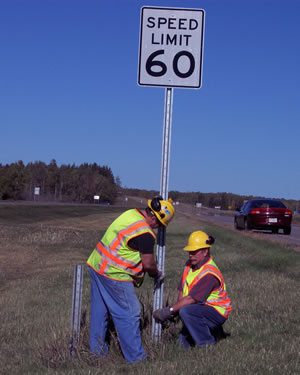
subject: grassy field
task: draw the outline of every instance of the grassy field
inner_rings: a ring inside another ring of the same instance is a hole
[[[234,232],[220,227],[208,225],[194,218],[179,213],[167,230],[165,301],[174,302],[177,294],[176,289],[187,255],[182,250],[191,231],[202,229],[217,237],[212,253],[224,276],[233,305],[233,310],[224,328],[231,336],[214,346],[184,351],[177,347],[176,341],[181,325],[179,321],[165,326],[162,333],[162,343],[154,346],[151,340],[151,317],[153,293],[152,281],[147,276],[142,287],[136,291],[143,306],[142,329],[144,345],[148,354],[149,360],[129,366],[123,358],[113,331],[110,355],[101,361],[90,354],[88,348],[89,304],[89,282],[87,270],[85,266],[81,338],[77,358],[70,358],[68,351],[72,295],[73,269],[76,264],[84,264],[87,258],[107,226],[121,211],[113,207],[0,205],[0,307],[1,315],[0,374],[64,374],[158,374],[170,375],[183,374],[299,374],[299,315],[298,311],[299,293],[299,254],[289,247],[259,239],[249,233]]]
[[[300,214],[294,214],[293,217],[293,221],[292,219],[293,224],[295,224],[299,225],[300,223]]]

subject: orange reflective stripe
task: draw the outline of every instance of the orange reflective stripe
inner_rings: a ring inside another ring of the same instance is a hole
[[[201,278],[202,278],[208,274],[215,276],[220,282],[221,285],[223,285],[223,283],[222,278],[221,278],[219,273],[213,271],[207,270],[205,270],[205,271],[199,274],[195,279],[191,285],[195,283]]]
[[[206,303],[210,305],[223,307],[225,308],[227,308],[225,307],[229,305],[229,302],[225,302],[227,301],[223,299],[221,300],[207,300]]]
[[[201,277],[202,274],[199,275],[194,279],[190,285],[188,285],[188,291],[190,292],[193,287],[198,281]]]
[[[203,272],[200,272],[197,276],[188,287],[188,291],[190,292],[193,286],[203,277],[207,274],[209,273],[212,274],[219,279],[220,283],[222,284],[224,283],[223,278],[220,272],[214,267],[205,263]],[[191,268],[191,266],[186,266],[183,273],[183,283],[182,288],[184,284],[184,283]],[[211,256],[208,262],[213,258]]]
[[[156,238],[155,234],[143,215],[136,209],[129,209],[117,218],[108,228],[95,248],[94,252],[90,256],[87,263],[96,268],[98,273],[102,274],[107,277],[122,281],[131,281],[136,277],[141,277],[144,275],[144,271],[140,252],[130,247],[127,243],[133,238],[148,233],[155,239]]]
[[[205,305],[211,306],[216,308],[219,313],[227,319],[229,315],[229,313],[232,309],[231,304],[231,302],[229,298],[225,300],[224,299],[222,303],[211,303],[211,301],[207,301],[206,300]],[[221,311],[217,308],[224,309],[224,312]]]
[[[199,273],[197,276],[188,287],[189,292],[190,292],[194,285],[202,278],[208,274],[213,274],[213,276],[217,277],[221,284],[221,286],[224,284],[222,275],[220,273],[215,267],[214,267],[209,266],[205,267],[204,271]]]
[[[98,272],[102,275],[104,272],[106,268],[108,263],[106,259],[102,259],[101,265]]]
[[[121,267],[134,273],[138,273],[143,271],[143,269],[142,265],[138,265],[123,258],[117,255],[112,253],[109,248],[107,248],[100,242],[96,245],[96,249],[99,253],[107,259],[108,259],[115,265]]]
[[[118,255],[111,252],[109,248],[106,248],[100,241],[97,245],[97,249],[99,249],[103,255],[117,265],[125,267],[126,269],[130,269],[133,271],[137,272],[141,272],[142,270],[142,266],[139,266],[134,263],[127,260],[123,258]],[[99,244],[100,250],[98,247]]]
[[[121,245],[124,240],[124,238],[130,235],[134,234],[135,231],[145,228],[150,228],[150,226],[143,221],[137,222],[136,222],[120,231],[119,231],[117,235],[110,244],[110,246],[111,250],[115,250]]]
[[[182,280],[182,287],[188,288],[183,290],[189,294],[194,286],[204,277],[209,274],[213,275],[220,281],[220,285],[217,289],[213,290],[208,298],[204,303],[205,305],[209,305],[213,307],[223,316],[227,319],[230,311],[232,310],[231,306],[231,302],[225,289],[224,279],[222,274],[212,260],[212,257],[210,257],[209,261],[206,263],[199,269],[195,271],[195,277],[191,272],[191,266],[186,266],[183,273]],[[190,279],[190,283],[188,286],[187,280]]]
[[[207,265],[205,268],[205,271],[210,271],[213,275],[214,273],[214,276],[218,277],[219,280],[220,278],[221,283],[224,283],[224,280],[222,275],[219,270],[215,267],[211,265]]]
[[[182,278],[182,283],[181,287],[183,292],[184,285],[186,281],[187,276],[189,272],[189,270],[192,268],[189,266],[185,266]]]
[[[184,270],[183,277],[185,279],[191,267],[190,266],[186,266]]]

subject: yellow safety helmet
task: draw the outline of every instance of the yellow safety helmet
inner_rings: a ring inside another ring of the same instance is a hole
[[[187,245],[184,249],[186,251],[197,251],[195,250],[210,248],[214,242],[216,240],[211,236],[207,235],[205,232],[201,231],[194,231],[189,237]]]
[[[168,201],[163,200],[162,196],[157,196],[152,199],[153,200],[148,200],[148,206],[155,215],[162,225],[166,227],[169,224],[173,217],[175,213],[174,206],[173,208],[172,202],[173,202],[171,198],[168,199]]]

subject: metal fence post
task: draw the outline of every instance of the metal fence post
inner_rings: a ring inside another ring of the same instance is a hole
[[[72,304],[71,322],[70,331],[71,329],[69,347],[71,356],[75,355],[75,346],[79,343],[80,335],[81,310],[82,304],[83,277],[84,265],[76,265],[74,269],[73,283]]]

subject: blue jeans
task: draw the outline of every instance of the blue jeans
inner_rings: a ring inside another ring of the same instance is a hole
[[[105,339],[106,338],[109,315],[111,316],[114,323],[115,328],[117,332],[123,354],[125,358],[128,362],[135,362],[146,358],[146,354],[142,345],[140,329],[140,319],[141,307],[135,292],[133,282],[123,282],[110,279],[100,275],[89,267],[91,286],[91,311],[90,334],[90,351],[96,354],[105,355],[108,353],[108,344]]]
[[[180,317],[183,323],[183,327],[180,333],[179,338],[179,343],[181,347],[188,348],[192,347],[196,345],[203,346],[216,343],[215,338],[212,333],[215,330],[222,326],[226,320],[223,316],[218,313],[213,307],[204,305],[199,303],[195,303],[197,304],[188,305],[181,308],[179,312]]]

